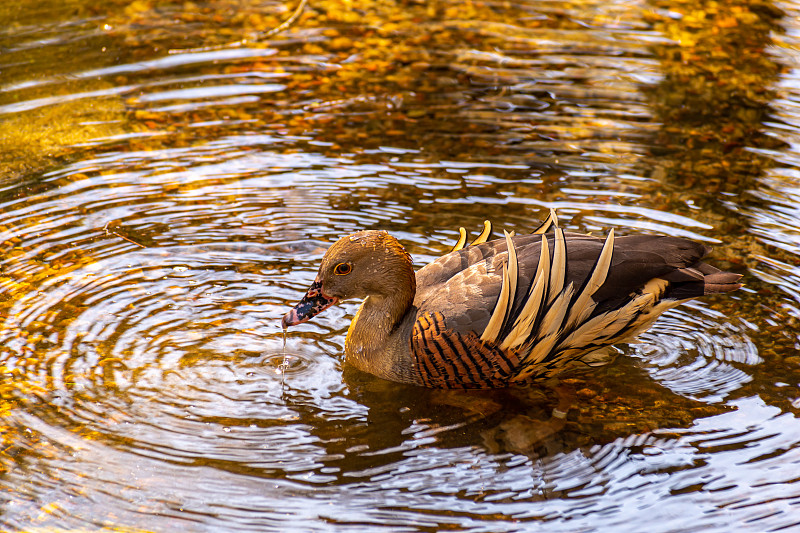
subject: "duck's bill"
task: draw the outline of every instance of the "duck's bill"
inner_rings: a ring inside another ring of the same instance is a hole
[[[312,318],[326,309],[338,303],[338,298],[325,296],[322,290],[321,282],[315,281],[311,286],[306,294],[297,305],[284,316],[282,320],[282,325],[283,329],[305,322]]]

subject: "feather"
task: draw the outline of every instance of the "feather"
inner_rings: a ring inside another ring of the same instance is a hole
[[[513,324],[515,315],[514,310],[514,305],[516,301],[517,291],[519,280],[519,263],[515,244],[512,239],[515,233],[504,231],[506,245],[508,252],[509,277],[510,287],[509,300],[502,326],[496,338],[496,342],[500,342],[501,339],[507,338]]]
[[[549,308],[537,332],[537,340],[528,342],[530,343],[521,349],[528,352],[520,364],[521,371],[514,379],[523,379],[531,374],[536,369],[536,365],[548,358],[554,346],[561,336],[561,325],[568,309],[567,302],[571,299],[573,290],[571,283],[553,303]]]
[[[484,220],[484,227],[482,231],[478,236],[469,246],[480,244],[486,242],[491,234],[492,228],[492,223],[488,220]],[[468,234],[464,227],[459,227],[459,238],[451,250],[450,253],[464,249],[466,246],[466,241]]]
[[[514,326],[505,339],[500,348],[506,349],[519,347],[530,336],[536,319],[543,306],[543,299],[546,292],[547,281],[549,277],[549,248],[547,238],[543,235],[537,270],[523,309],[519,312]]]
[[[460,236],[456,243],[450,251],[450,253],[463,249],[465,246],[467,235],[465,228],[461,227],[459,229]]]
[[[486,242],[491,234],[492,230],[492,223],[488,220],[484,220],[484,228],[477,238],[470,244],[473,245],[480,244]]]
[[[622,334],[626,326],[634,326],[629,328],[635,333],[623,335],[620,339],[628,339],[634,336],[640,329],[638,323],[648,315],[660,298],[668,283],[664,280],[656,278],[646,284],[641,293],[633,298],[625,305],[618,309],[601,314],[587,321],[563,340],[557,348],[558,351],[581,347],[596,342],[601,339],[611,339]],[[616,338],[612,342],[619,342]]]
[[[510,285],[509,298],[506,314],[504,320],[504,324],[510,317],[513,305],[516,299],[516,292],[519,274],[519,268],[516,250],[516,248],[512,240],[513,233],[510,234],[504,230],[504,234],[506,241],[508,253],[508,273]]]
[[[658,302],[640,315],[635,326],[631,332],[620,337],[619,341],[615,340],[614,342],[626,342],[633,340],[639,333],[650,327],[657,318],[666,311],[686,301],[687,300],[664,300]]]
[[[558,227],[558,218],[555,209],[551,208],[549,214],[547,218],[537,229],[532,232],[532,234],[543,234],[547,232],[550,228],[552,226]]]
[[[612,228],[607,238],[590,276],[579,295],[570,307],[570,314],[565,327],[569,329],[585,321],[590,315],[596,305],[591,297],[603,284],[606,280],[613,253],[614,237],[614,233]]]
[[[480,338],[481,341],[487,341],[496,342],[504,324],[510,314],[515,298],[516,289],[518,274],[518,268],[516,250],[508,232],[504,232],[508,251],[508,257],[506,262],[503,266],[503,270],[501,291],[499,297],[489,321],[483,333]]]
[[[571,282],[568,287],[560,293],[560,295],[550,304],[537,333],[537,339],[547,335],[559,333],[561,331],[565,316],[569,308],[568,304],[572,297],[573,293],[573,285]]]
[[[559,228],[555,228],[555,239],[554,254],[551,267],[551,271],[549,289],[548,303],[551,303],[559,294],[562,291],[566,274],[566,244],[563,231]]]

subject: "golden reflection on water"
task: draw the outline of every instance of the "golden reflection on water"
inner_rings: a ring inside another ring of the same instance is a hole
[[[0,170],[0,525],[11,530],[60,527],[213,530],[417,530],[465,529],[570,531],[615,528],[718,529],[749,520],[756,530],[796,526],[798,435],[800,237],[798,217],[797,8],[768,2],[613,2],[419,3],[312,1],[289,32],[257,40],[287,17],[294,5],[242,0],[210,0],[194,3],[128,0],[95,5],[90,2],[14,2],[0,7]],[[489,217],[499,229],[533,230],[548,207],[558,207],[566,228],[593,233],[646,231],[684,236],[714,244],[714,263],[746,274],[747,288],[730,297],[713,297],[670,312],[608,367],[525,389],[469,393],[428,391],[381,381],[341,365],[342,341],[355,305],[336,307],[287,337],[285,376],[280,316],[304,292],[328,243],[351,230],[380,227],[396,233],[421,265],[450,248],[458,226],[476,229]]]

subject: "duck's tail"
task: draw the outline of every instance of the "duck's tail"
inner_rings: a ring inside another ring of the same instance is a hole
[[[742,287],[740,274],[724,271],[706,263],[699,261],[692,265],[675,271],[663,277],[671,283],[665,297],[678,300],[688,299],[713,294],[732,292]],[[711,252],[711,247],[704,247],[703,258]]]
[[[725,293],[737,290],[743,286],[739,281],[742,276],[738,274],[722,271],[721,271],[704,276],[704,295],[719,293]]]

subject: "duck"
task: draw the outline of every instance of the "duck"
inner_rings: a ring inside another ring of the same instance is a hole
[[[439,389],[479,389],[523,386],[555,376],[571,368],[603,365],[613,359],[614,345],[632,341],[665,311],[691,299],[739,289],[741,275],[721,270],[702,261],[712,250],[704,244],[674,236],[635,234],[615,237],[613,228],[605,238],[563,231],[559,226],[556,212],[552,209],[544,223],[531,233],[518,235],[504,231],[504,237],[488,240],[493,228],[487,220],[479,237],[467,246],[464,227],[453,249],[415,272],[411,256],[397,239],[384,230],[363,230],[338,239],[324,254],[317,275],[304,297],[282,318],[283,330],[307,321],[335,304],[350,299],[363,300],[346,333],[345,363],[386,380]]]

